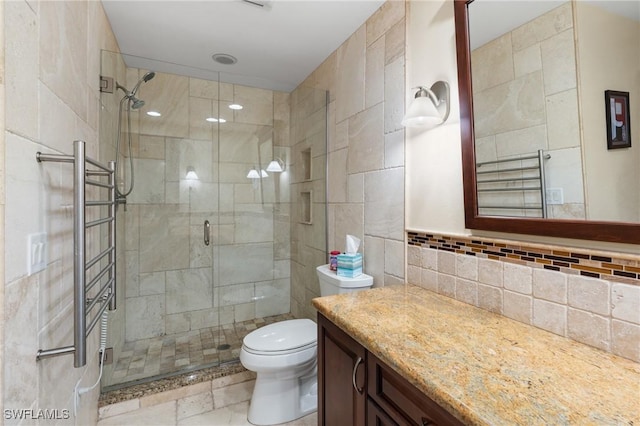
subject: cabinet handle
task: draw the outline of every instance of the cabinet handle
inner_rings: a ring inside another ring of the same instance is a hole
[[[359,388],[356,383],[356,378],[357,370],[359,366],[363,361],[362,357],[358,357],[358,358],[353,369],[352,377],[352,381],[354,389],[360,394],[363,394],[363,388]]]
[[[205,220],[204,223],[204,243],[207,247],[210,243],[210,222],[207,220]]]

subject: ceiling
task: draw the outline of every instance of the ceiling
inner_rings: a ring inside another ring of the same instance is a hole
[[[226,82],[288,92],[296,87],[374,13],[383,4],[384,0],[251,0],[166,1],[162,0],[101,0],[127,66]],[[223,65],[213,61],[212,56],[215,52],[233,55],[238,61],[233,65]]]

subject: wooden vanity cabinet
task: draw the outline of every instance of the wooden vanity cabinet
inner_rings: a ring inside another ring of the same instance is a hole
[[[366,426],[365,414],[366,410],[366,349],[347,334],[319,313],[318,316],[318,424],[330,426]]]
[[[430,425],[455,426],[462,425],[462,423],[419,390],[400,375],[371,353],[367,353],[367,367],[368,397],[375,402],[394,423],[389,424],[407,425]],[[375,422],[368,425],[388,424],[384,422],[380,423]]]
[[[462,423],[384,363],[320,313],[318,313],[318,419],[321,426],[352,426],[457,425]]]

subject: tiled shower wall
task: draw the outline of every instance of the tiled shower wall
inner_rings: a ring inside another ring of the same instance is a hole
[[[407,282],[411,283],[467,303],[635,361],[640,362],[640,260],[639,256],[598,252],[487,239],[408,232],[407,261]]]
[[[563,204],[548,204],[548,213],[550,218],[585,218],[582,169],[576,166],[581,164],[576,62],[572,7],[571,1],[562,5],[531,21],[473,50],[470,56],[473,64],[474,116],[476,140],[476,161],[483,162],[535,154],[541,149],[551,156],[545,162],[546,188],[561,188],[563,192]],[[521,206],[539,203],[539,193],[528,191],[510,191],[498,193],[479,193],[479,204],[494,206]],[[539,210],[512,210],[509,215],[539,215]],[[516,178],[515,174],[502,174],[503,178]],[[515,163],[505,163],[502,168],[515,167]],[[501,212],[487,209],[486,214]],[[493,166],[485,165],[482,170]]]
[[[326,91],[300,86],[291,94],[291,126],[290,130],[291,150],[291,162],[289,171],[291,199],[291,223],[290,227],[291,273],[292,280],[291,295],[291,313],[296,317],[316,318],[309,300],[319,294],[315,266],[325,263],[326,254],[326,168],[327,150],[326,146],[327,110]]]
[[[73,292],[72,193],[72,170],[70,164],[50,163],[39,165],[35,160],[36,151],[70,155],[75,139],[86,140],[88,156],[99,158],[102,152],[98,130],[100,49],[118,50],[118,46],[100,2],[46,2],[12,1],[2,3],[4,29],[1,49],[5,55],[2,90],[6,88],[6,99],[3,95],[2,154],[7,156],[0,162],[6,169],[6,187],[1,196],[6,222],[3,227],[4,254],[2,314],[4,318],[2,392],[3,410],[58,409],[61,417],[66,409],[71,419],[61,420],[56,424],[95,424],[97,415],[98,388],[80,398],[78,416],[74,419],[73,392],[77,381],[81,379],[81,386],[91,386],[98,377],[97,354],[98,330],[94,331],[88,342],[86,368],[73,368],[73,357],[68,355],[36,361],[37,350],[70,345],[73,338],[72,296]],[[26,272],[28,234],[47,231],[48,259],[46,270],[30,275]],[[91,238],[87,249],[95,250],[98,240]],[[4,424],[17,424],[19,420],[4,418]]]
[[[405,89],[405,1],[388,1],[317,68],[292,94],[292,100],[309,87],[330,91],[329,109],[328,238],[329,250],[344,250],[345,235],[352,234],[361,239],[365,273],[374,276],[374,286],[402,283],[404,279],[404,129],[400,123],[404,114],[405,96],[410,96]],[[314,268],[296,271],[294,262],[292,295],[302,310],[293,313],[315,318],[315,313],[310,306],[310,299],[320,294]],[[327,253],[319,253],[313,260],[319,264],[327,262]]]
[[[156,77],[140,87],[139,96],[147,103],[139,112],[133,112],[134,128],[133,160],[136,172],[134,189],[127,201],[126,224],[126,340],[130,341],[209,327],[289,312],[289,253],[279,232],[289,226],[289,202],[288,187],[280,174],[270,173],[268,177],[256,180],[246,178],[250,168],[264,169],[274,157],[286,157],[287,134],[281,130],[288,126],[289,96],[284,93],[156,72]],[[203,223],[209,219],[212,229],[212,246],[203,244]],[[129,69],[127,83],[131,88],[145,72],[140,70]],[[189,180],[185,176],[189,168],[195,169],[198,180]],[[235,102],[245,106],[241,111],[232,111],[227,105]],[[218,124],[205,121],[209,117],[223,118],[227,122]],[[149,110],[161,111],[162,117],[150,117],[144,113]]]

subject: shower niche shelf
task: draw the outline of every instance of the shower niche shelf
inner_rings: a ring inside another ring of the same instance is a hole
[[[312,181],[312,161],[311,148],[306,149],[300,152],[301,158],[301,171],[300,169],[301,175],[301,181]]]
[[[299,213],[300,223],[309,225],[313,223],[312,220],[312,191],[301,191],[299,201]]]

